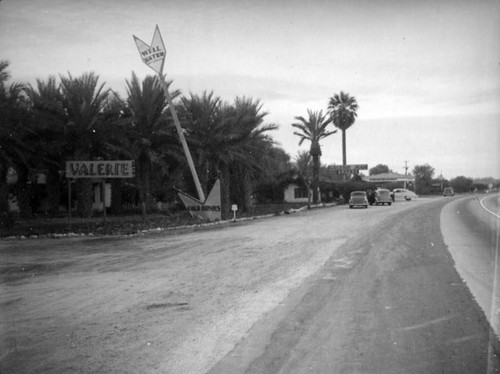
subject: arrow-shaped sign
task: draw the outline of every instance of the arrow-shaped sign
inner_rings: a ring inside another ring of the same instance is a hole
[[[140,39],[133,35],[135,42],[140,54],[143,61],[146,64],[151,68],[158,74],[162,74],[166,54],[166,50],[157,24],[156,26],[151,44],[149,45]]]
[[[215,220],[221,220],[221,201],[220,182],[221,181],[217,180],[212,188],[212,189],[206,200],[203,202],[179,190],[176,190],[181,200],[192,217],[197,217],[204,220],[214,221]]]

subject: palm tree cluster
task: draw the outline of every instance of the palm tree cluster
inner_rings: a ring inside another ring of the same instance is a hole
[[[331,122],[337,128],[342,131],[343,165],[346,166],[346,130],[353,125],[357,116],[358,105],[356,99],[343,91],[338,94],[334,94],[330,99],[327,114],[323,114],[322,110],[317,111],[307,110],[308,114],[307,118],[300,116],[294,117],[298,121],[291,126],[299,130],[293,133],[300,138],[299,147],[306,140],[310,142],[310,146],[309,155],[312,160],[312,170],[310,186],[313,192],[313,203],[317,205],[319,198],[318,189],[319,181],[320,158],[322,154],[321,150],[320,141],[337,132],[337,130],[329,130],[328,126]],[[303,153],[299,153],[296,164],[299,173],[304,174],[304,165],[308,165],[307,157]]]
[[[69,160],[95,160],[132,159],[135,163],[135,179],[133,184],[144,215],[160,196],[171,194],[171,187],[175,186],[190,193],[195,190],[162,87],[157,76],[148,76],[141,82],[133,72],[126,84],[126,98],[122,98],[99,80],[99,76],[93,73],[86,73],[76,77],[71,75],[38,79],[35,85],[9,84],[8,62],[0,61],[0,212],[8,211],[8,196],[7,173],[13,169],[17,175],[16,193],[22,214],[30,215],[31,182],[36,174],[43,173],[47,180],[47,198],[51,213],[58,212],[64,185],[68,182],[64,178],[65,163]],[[252,194],[256,184],[264,180],[276,167],[273,155],[280,151],[269,135],[278,125],[265,123],[266,113],[257,99],[237,98],[231,103],[225,102],[212,92],[195,95],[181,96],[180,90],[170,91],[204,188],[208,192],[216,179],[220,177],[223,197],[223,213],[228,213],[231,203],[237,203],[242,210],[252,209]],[[92,212],[93,193],[91,179],[78,179],[75,186],[78,214],[87,218]],[[126,187],[124,180],[113,180],[112,208],[119,212],[122,190]]]

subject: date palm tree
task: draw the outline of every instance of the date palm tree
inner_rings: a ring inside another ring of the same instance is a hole
[[[65,167],[67,139],[65,132],[65,128],[64,113],[61,100],[62,98],[60,89],[55,78],[51,76],[45,81],[38,79],[35,86],[29,85],[27,93],[30,103],[30,110],[32,117],[32,124],[34,133],[31,140],[34,150],[38,157],[34,167],[46,174],[47,180],[47,190],[49,206],[49,213],[56,214],[59,209],[60,191],[63,180],[63,176],[61,172]]]
[[[99,146],[102,142],[101,136],[104,124],[103,119],[106,115],[105,110],[112,90],[104,88],[106,83],[99,84],[99,76],[91,72],[75,78],[70,74],[66,77],[60,76],[61,101],[62,111],[68,138],[69,157],[74,160],[87,160],[102,157],[103,153]],[[92,184],[91,179],[79,179],[76,186],[78,205],[78,213],[83,217],[91,217],[93,197]]]
[[[229,125],[234,129],[236,136],[235,140],[240,152],[235,152],[235,158],[230,166],[232,179],[231,180],[232,200],[240,206],[242,211],[248,211],[252,209],[253,205],[252,195],[255,186],[255,182],[263,172],[266,164],[270,161],[271,154],[268,150],[274,145],[274,141],[269,135],[269,131],[275,131],[278,127],[275,123],[265,124],[264,120],[268,113],[262,110],[262,105],[259,100],[255,100],[248,98],[241,98],[237,97],[234,101],[228,114]]]
[[[212,92],[205,92],[200,96],[191,94],[190,97],[183,97],[180,115],[187,133],[186,139],[191,143],[193,153],[202,186],[206,193],[216,179],[220,178],[221,183],[222,207],[221,207],[223,218],[229,213],[231,198],[238,200],[245,209],[249,209],[251,205],[251,193],[253,186],[254,173],[259,169],[259,159],[262,155],[264,147],[271,141],[266,133],[277,128],[275,124],[264,124],[263,120],[267,113],[261,111],[262,106],[259,101],[237,97],[232,105],[225,103]]]
[[[25,97],[25,85],[15,82],[8,84],[7,82],[11,77],[7,69],[9,65],[8,61],[0,60],[0,228],[6,224],[6,217],[2,216],[8,212],[8,196],[7,175],[10,168],[14,169],[19,173],[23,170],[27,170],[30,163],[30,149],[26,142],[26,138],[30,131],[28,127]]]
[[[169,117],[168,104],[157,76],[147,76],[141,83],[134,72],[132,75],[131,80],[127,82],[127,94],[126,105],[129,116],[128,120],[129,126],[129,155],[134,158],[136,166],[136,176],[143,216],[146,216],[146,207],[154,201],[151,192],[151,183],[152,173],[155,168],[168,169],[169,161],[178,162],[182,159],[182,151],[179,146],[173,124]],[[180,93],[178,90],[171,92],[172,99],[178,97]],[[172,81],[168,81],[167,86],[171,85]]]
[[[334,125],[336,127],[342,131],[342,145],[343,165],[345,166],[347,162],[346,157],[346,132],[354,123],[357,116],[358,105],[355,97],[351,96],[341,90],[339,94],[334,94],[330,99],[328,107],[329,114]]]
[[[311,184],[312,178],[311,171],[312,173],[311,157],[310,153],[306,151],[299,151],[295,159],[294,165],[298,173],[305,185],[307,189],[308,203],[308,209],[311,205]]]
[[[324,116],[322,110],[318,111],[313,111],[308,108],[308,120],[301,116],[294,117],[300,122],[291,124],[300,131],[295,131],[294,134],[300,137],[299,146],[306,140],[310,141],[311,144],[309,152],[312,158],[312,177],[313,199],[314,204],[318,204],[319,166],[320,168],[321,147],[319,142],[323,139],[337,132],[337,130],[331,131],[327,131],[327,125],[331,122],[331,118],[328,118],[326,114]]]

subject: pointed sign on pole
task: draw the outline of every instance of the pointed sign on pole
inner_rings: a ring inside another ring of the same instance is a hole
[[[151,45],[149,45],[134,35],[133,36],[137,47],[144,63],[147,65],[157,73],[161,75],[163,72],[163,68],[165,60],[166,51],[159,29],[157,25],[155,29]]]
[[[198,193],[199,198],[196,199],[178,190],[181,199],[188,210],[192,213],[193,209],[199,209],[189,207],[196,206],[200,206],[199,210],[195,216],[208,220],[221,219],[220,209],[221,204],[220,191],[220,185],[216,183],[209,195],[209,199],[205,200],[205,196],[198,177],[183,131],[170,95],[168,90],[168,86],[163,77],[163,70],[166,54],[166,50],[157,24],[156,26],[151,44],[149,45],[134,35],[133,36],[143,62],[156,72],[166,97],[187,161]],[[219,210],[215,209],[208,209],[207,206],[215,207],[217,205]]]

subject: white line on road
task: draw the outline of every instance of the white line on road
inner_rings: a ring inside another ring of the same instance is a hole
[[[500,215],[498,214],[497,214],[486,207],[483,202],[485,200],[494,197],[498,197],[498,195],[492,195],[494,196],[489,196],[485,197],[480,200],[480,205],[481,203],[482,208],[494,216],[500,219]]]

